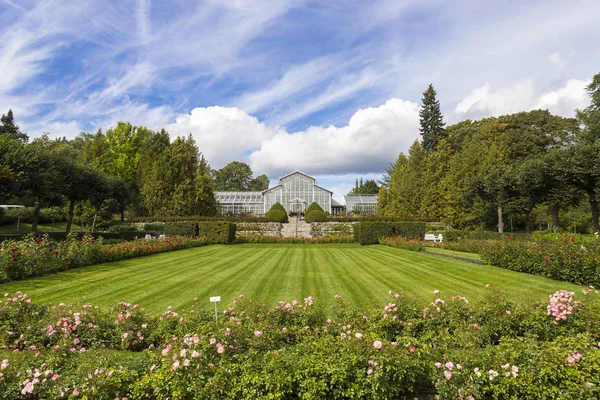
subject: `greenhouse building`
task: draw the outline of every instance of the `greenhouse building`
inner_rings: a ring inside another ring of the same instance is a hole
[[[268,212],[272,205],[278,202],[289,212],[300,213],[307,209],[311,203],[316,202],[327,212],[331,214],[343,214],[346,208],[332,198],[333,192],[316,184],[316,179],[300,171],[296,171],[280,178],[279,184],[262,192],[215,192],[216,200],[220,205],[222,215],[237,215],[244,214],[263,215]],[[373,196],[376,204],[377,195],[367,196],[344,196],[347,202],[351,201],[353,205],[351,210],[366,212],[375,211],[375,207],[367,205],[360,206],[355,197],[370,197],[365,199],[372,206]]]

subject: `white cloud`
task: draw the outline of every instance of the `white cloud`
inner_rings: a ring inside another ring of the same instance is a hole
[[[556,90],[543,93],[539,98],[538,103],[533,107],[536,109],[548,109],[553,113],[565,116],[573,116],[575,109],[579,109],[587,107],[590,103],[590,99],[585,89],[589,82],[576,79],[569,79],[564,86]]]
[[[566,63],[562,58],[558,52],[553,52],[553,53],[549,55],[548,59],[551,64],[562,70],[566,67]]]
[[[342,127],[324,127],[312,126],[303,131],[291,133],[281,128],[267,125],[238,108],[218,106],[194,109],[188,114],[178,116],[175,122],[164,127],[174,137],[191,133],[200,149],[214,169],[234,160],[249,162],[255,174],[267,174],[271,179],[298,169],[317,176],[348,174],[352,177],[362,176],[367,179],[382,171],[391,161],[395,160],[399,152],[406,151],[418,135],[419,118],[417,103],[391,98],[384,105],[359,110],[354,114],[347,125]],[[323,178],[331,182],[333,178]]]
[[[276,130],[266,126],[254,117],[237,108],[216,106],[203,108],[195,108],[188,114],[178,116],[175,123],[166,126],[165,128],[173,137],[192,134],[198,146],[213,168],[219,168],[231,161],[238,160],[245,160],[249,151],[259,148],[262,141],[268,139],[274,135]]]
[[[252,168],[256,173],[281,174],[297,169],[317,174],[327,174],[380,172],[402,151],[406,151],[410,145],[418,136],[419,119],[418,114],[418,105],[412,102],[398,99],[390,99],[384,105],[359,110],[352,117],[346,127],[311,127],[304,131],[293,133],[278,131],[268,140],[263,141],[260,148],[249,156]]]
[[[479,118],[487,116],[496,116],[537,109],[548,109],[552,113],[568,117],[574,116],[575,109],[584,107],[588,104],[589,100],[584,88],[588,82],[576,79],[570,79],[557,89],[544,91],[537,89],[532,79],[526,79],[505,87],[498,88],[493,90],[489,82],[475,89],[460,101],[454,111],[461,118]]]

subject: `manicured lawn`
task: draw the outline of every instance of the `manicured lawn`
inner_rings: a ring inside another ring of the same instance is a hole
[[[547,301],[549,295],[560,289],[580,291],[578,286],[511,271],[382,246],[334,245],[274,245],[247,244],[243,245],[215,245],[88,267],[24,281],[0,284],[0,292],[25,291],[37,302],[68,303],[89,302],[95,305],[107,305],[122,301],[140,304],[153,313],[160,313],[170,305],[177,309],[188,308],[196,296],[203,305],[209,307],[209,296],[222,296],[221,309],[230,304],[240,294],[273,304],[280,300],[302,299],[310,295],[326,305],[333,304],[333,297],[339,294],[352,304],[364,309],[385,304],[388,298],[387,290],[402,291],[426,304],[434,299],[433,291],[438,288],[444,296],[462,295],[473,301],[484,299],[486,283],[501,289],[513,300],[536,300]]]
[[[439,248],[432,248],[426,247],[425,250],[426,252],[435,253],[453,256],[471,259],[474,260],[481,260],[481,256],[479,254],[463,252]]]
[[[42,233],[53,232],[65,232],[66,228],[66,222],[55,222],[54,227],[50,224],[38,225],[38,232]],[[17,233],[17,227],[16,223],[11,225],[0,225],[0,235],[5,234],[13,234]],[[19,233],[31,233],[31,223],[20,223],[19,229]],[[71,231],[74,232],[79,232],[84,230],[80,225],[73,224]]]

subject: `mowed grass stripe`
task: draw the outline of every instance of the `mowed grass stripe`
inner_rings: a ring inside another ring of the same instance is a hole
[[[340,294],[349,303],[364,309],[387,303],[387,290],[402,290],[410,297],[414,297],[425,305],[433,299],[433,290],[438,289],[446,296],[462,295],[475,302],[486,297],[485,285],[489,283],[505,292],[510,299],[517,301],[527,299],[546,301],[549,294],[561,289],[579,292],[581,288],[575,285],[511,271],[382,246],[334,245],[249,245],[218,245],[184,250],[83,268],[23,281],[0,284],[0,292],[14,292],[21,290],[29,294],[36,302],[51,303],[63,302],[67,303],[86,302],[104,306],[124,301],[142,305],[150,312],[156,314],[163,312],[170,304],[175,309],[189,308],[195,296],[203,306],[210,307],[209,296],[221,295],[220,309],[227,306],[240,294],[273,304],[280,300],[291,301],[313,296],[323,305],[334,304],[333,296]]]

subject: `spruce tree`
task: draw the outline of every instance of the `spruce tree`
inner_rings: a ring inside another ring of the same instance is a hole
[[[420,133],[422,137],[421,145],[426,154],[433,153],[437,147],[439,140],[445,136],[443,117],[440,110],[440,104],[436,97],[436,92],[434,89],[431,83],[423,94],[422,105],[419,112],[420,118]]]
[[[0,118],[1,125],[0,126],[0,135],[5,135],[13,139],[20,140],[26,142],[28,141],[28,135],[21,132],[19,126],[15,124],[12,109],[9,109],[8,113]]]

